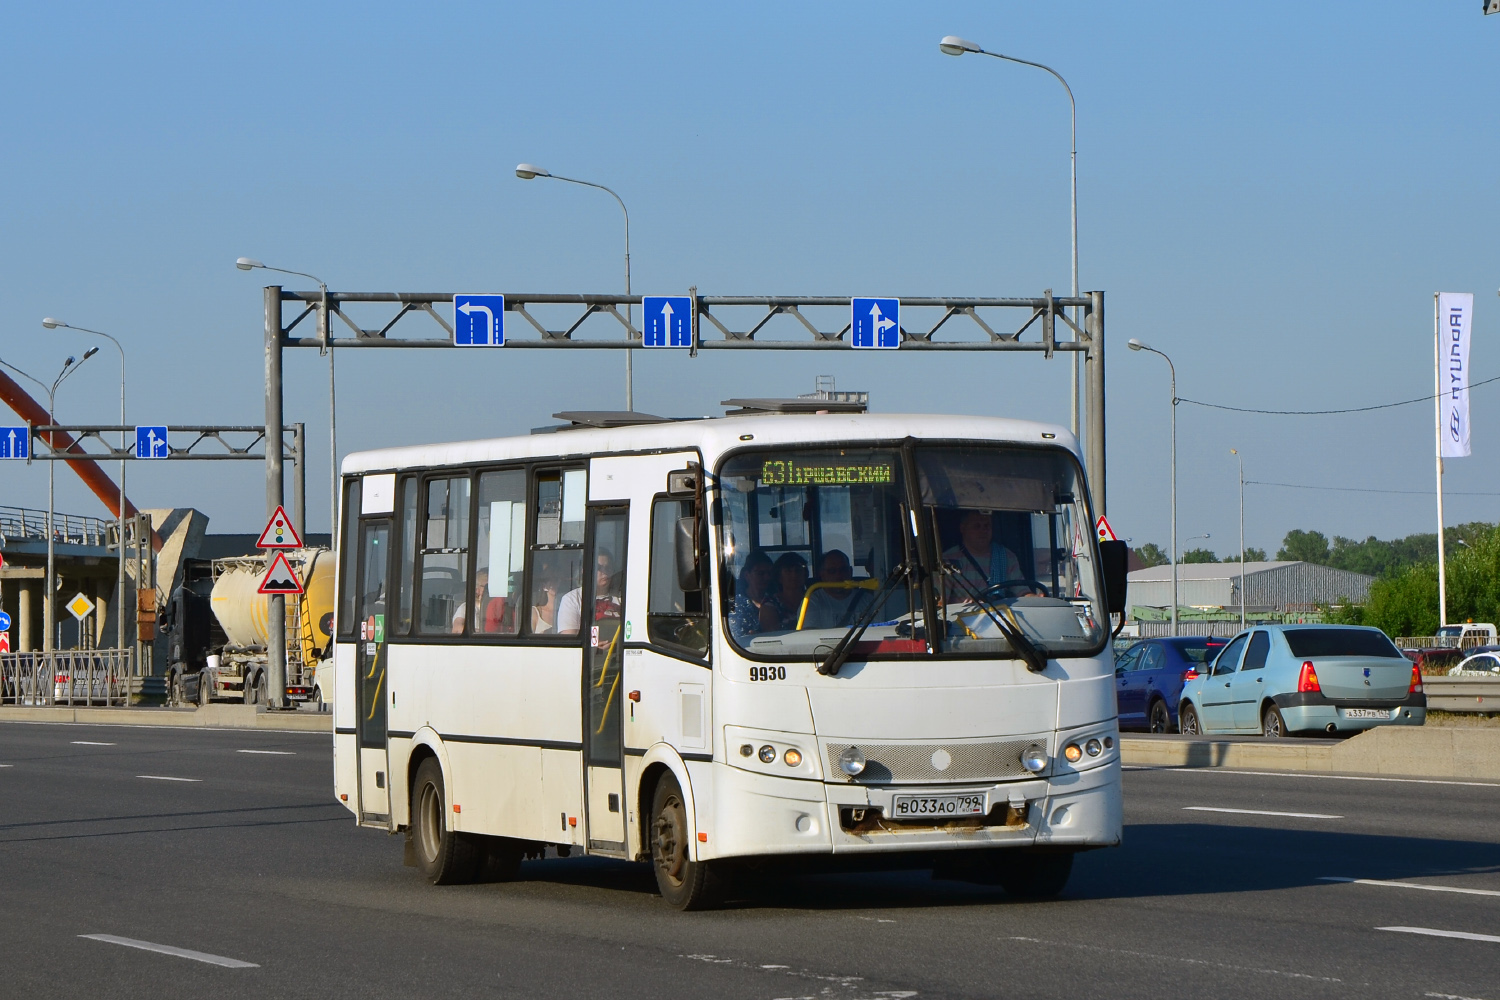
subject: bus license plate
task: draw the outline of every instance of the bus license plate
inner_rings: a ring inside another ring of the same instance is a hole
[[[1347,708],[1342,710],[1345,718],[1360,719],[1390,719],[1390,710],[1362,708]]]
[[[965,794],[961,795],[937,795],[933,796],[897,795],[893,797],[892,818],[897,819],[985,815],[986,811],[985,796],[981,794]]]

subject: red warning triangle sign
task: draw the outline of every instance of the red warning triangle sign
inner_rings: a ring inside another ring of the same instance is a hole
[[[258,539],[257,547],[261,549],[294,549],[303,547],[303,543],[282,506],[278,506]]]
[[[1096,533],[1098,541],[1118,541],[1117,537],[1103,514],[1098,517],[1096,524]]]
[[[258,589],[260,594],[286,594],[299,595],[304,592],[302,584],[290,565],[284,553],[277,551]]]

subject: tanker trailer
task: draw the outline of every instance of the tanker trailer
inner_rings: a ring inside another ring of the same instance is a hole
[[[213,700],[236,700],[248,704],[266,703],[268,675],[267,643],[270,597],[257,591],[266,569],[264,556],[213,559],[209,607],[224,637],[222,643],[204,651],[200,663],[193,657],[173,658],[169,688],[174,702],[206,704]],[[316,664],[330,649],[336,564],[328,549],[306,548],[284,552],[304,588],[304,595],[289,595],[285,601],[287,650],[286,697],[290,702],[311,701],[320,705],[331,692],[324,692],[316,680]]]

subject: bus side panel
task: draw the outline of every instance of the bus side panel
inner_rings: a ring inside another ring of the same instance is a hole
[[[541,753],[542,780],[541,791],[544,802],[544,814],[538,828],[547,832],[534,838],[549,842],[582,846],[585,842],[585,826],[582,812],[583,790],[583,756],[581,751],[543,749]]]
[[[335,682],[333,686],[334,761],[335,795],[353,813],[357,807],[357,737],[354,732],[356,721],[355,694],[355,647],[348,642],[334,645],[334,664]]]
[[[707,668],[647,649],[626,649],[623,679],[627,693],[639,693],[639,700],[625,699],[624,745],[627,749],[625,783],[627,806],[626,844],[632,856],[645,848],[640,844],[641,809],[649,810],[651,790],[642,790],[640,782],[646,767],[639,753],[663,743],[682,754],[703,756],[712,753],[715,741],[711,718],[712,692],[712,672]]]
[[[1091,724],[1116,717],[1117,707],[1113,668],[1109,660],[1061,660],[1069,678],[1061,682],[1057,728],[1061,730]]]

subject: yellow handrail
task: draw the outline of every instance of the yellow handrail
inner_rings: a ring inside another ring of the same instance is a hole
[[[880,581],[872,577],[858,581],[824,582],[814,583],[808,587],[802,602],[795,629],[802,630],[811,597],[813,591],[821,588],[828,589],[864,589],[878,592],[880,588]]]

